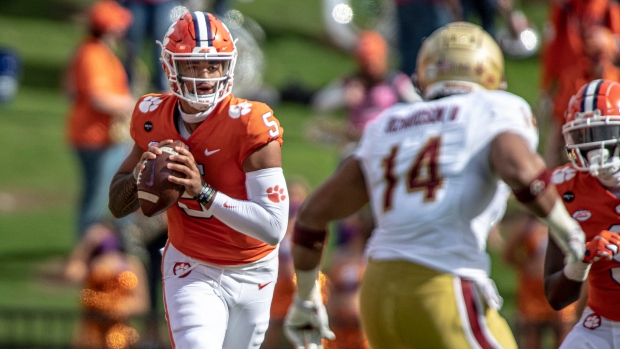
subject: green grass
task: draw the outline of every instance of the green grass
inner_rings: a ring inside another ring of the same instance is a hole
[[[74,208],[80,181],[74,157],[65,140],[65,121],[69,106],[68,100],[59,91],[61,71],[84,33],[80,24],[73,21],[75,10],[93,1],[71,0],[1,0],[0,5],[0,46],[9,46],[18,51],[22,59],[23,72],[19,94],[10,105],[0,105],[0,137],[3,150],[0,155],[0,236],[3,240],[0,251],[0,307],[56,308],[76,309],[77,291],[74,287],[55,284],[49,280],[49,270],[68,254],[75,242],[74,223]],[[333,48],[322,29],[319,1],[294,1],[259,0],[255,1],[231,1],[239,10],[250,15],[264,27],[268,38],[263,47],[268,62],[264,81],[280,88],[290,82],[302,82],[310,89],[321,87],[335,77],[352,70],[354,66],[352,57]],[[304,130],[314,116],[309,109],[299,105],[285,103],[273,109],[285,130],[283,151],[284,175],[302,175],[315,187],[332,172],[339,160],[336,151],[329,146],[311,143],[304,136]],[[521,61],[507,61],[506,74],[510,91],[522,96],[535,108],[538,97],[538,57]],[[492,275],[505,302],[502,312],[511,322],[514,315],[514,272],[493,254]],[[523,7],[540,29],[546,16],[545,4],[528,4]]]

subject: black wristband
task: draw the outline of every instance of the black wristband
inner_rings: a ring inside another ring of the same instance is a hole
[[[206,183],[204,183],[204,184],[200,191],[193,199],[197,200],[200,204],[205,205],[209,203],[215,194],[216,191],[211,186]]]

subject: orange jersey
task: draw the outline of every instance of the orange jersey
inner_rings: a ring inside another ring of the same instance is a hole
[[[101,91],[117,95],[130,95],[129,86],[125,70],[121,62],[109,48],[98,39],[90,39],[79,48],[69,68],[69,83],[75,88],[75,97],[68,121],[68,137],[71,144],[75,146],[86,147],[102,147],[110,144],[110,128],[112,116],[101,112],[94,108],[91,101],[94,92]]]
[[[131,119],[130,133],[136,144],[146,151],[150,143],[155,143],[168,139],[183,140],[193,155],[205,181],[215,189],[235,199],[248,200],[242,164],[247,157],[260,147],[272,141],[276,141],[282,144],[282,129],[270,108],[262,103],[235,98],[231,95],[220,102],[212,112],[188,138],[184,140],[177,130],[176,123],[178,112],[178,97],[167,94],[151,94],[142,97],[137,103]],[[193,258],[209,263],[220,265],[239,265],[257,261],[271,252],[275,247],[233,229],[203,210],[202,206],[185,194],[178,203],[167,210],[169,241],[181,252]]]
[[[596,178],[585,172],[576,171],[571,165],[566,165],[556,169],[553,173],[553,179],[568,211],[580,224],[586,235],[586,240],[590,242],[601,230],[608,230],[614,232],[620,232],[620,199],[607,190]],[[620,321],[620,260],[617,254],[615,259],[611,261],[600,261],[593,263],[588,276],[589,283],[588,306],[603,317],[616,321]]]

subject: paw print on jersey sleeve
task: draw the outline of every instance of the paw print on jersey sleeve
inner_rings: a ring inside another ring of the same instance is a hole
[[[554,184],[560,184],[575,177],[576,173],[576,170],[572,168],[567,166],[568,167],[563,167],[556,170],[552,173],[551,179]]]
[[[284,188],[280,188],[279,185],[274,186],[276,187],[268,188],[266,192],[268,195],[269,200],[275,203],[278,203],[282,201],[286,200],[286,195],[284,195]]]
[[[162,100],[158,97],[151,96],[147,96],[140,102],[139,106],[140,112],[145,113],[150,112],[156,109],[161,104]]]
[[[252,104],[248,102],[244,102],[239,104],[233,105],[231,105],[229,109],[229,116],[234,119],[236,119],[243,115],[244,115],[248,114],[251,110],[251,108]]]

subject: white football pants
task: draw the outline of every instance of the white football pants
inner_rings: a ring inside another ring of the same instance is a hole
[[[587,306],[583,312],[581,317],[561,344],[560,349],[612,349],[617,348],[620,343],[620,322],[607,319],[602,317],[593,311]]]
[[[171,341],[174,349],[256,349],[260,347],[269,323],[271,302],[277,277],[278,262],[277,249],[261,261],[241,267],[218,267],[200,262],[183,254],[168,242],[164,250],[162,266],[164,302]]]

